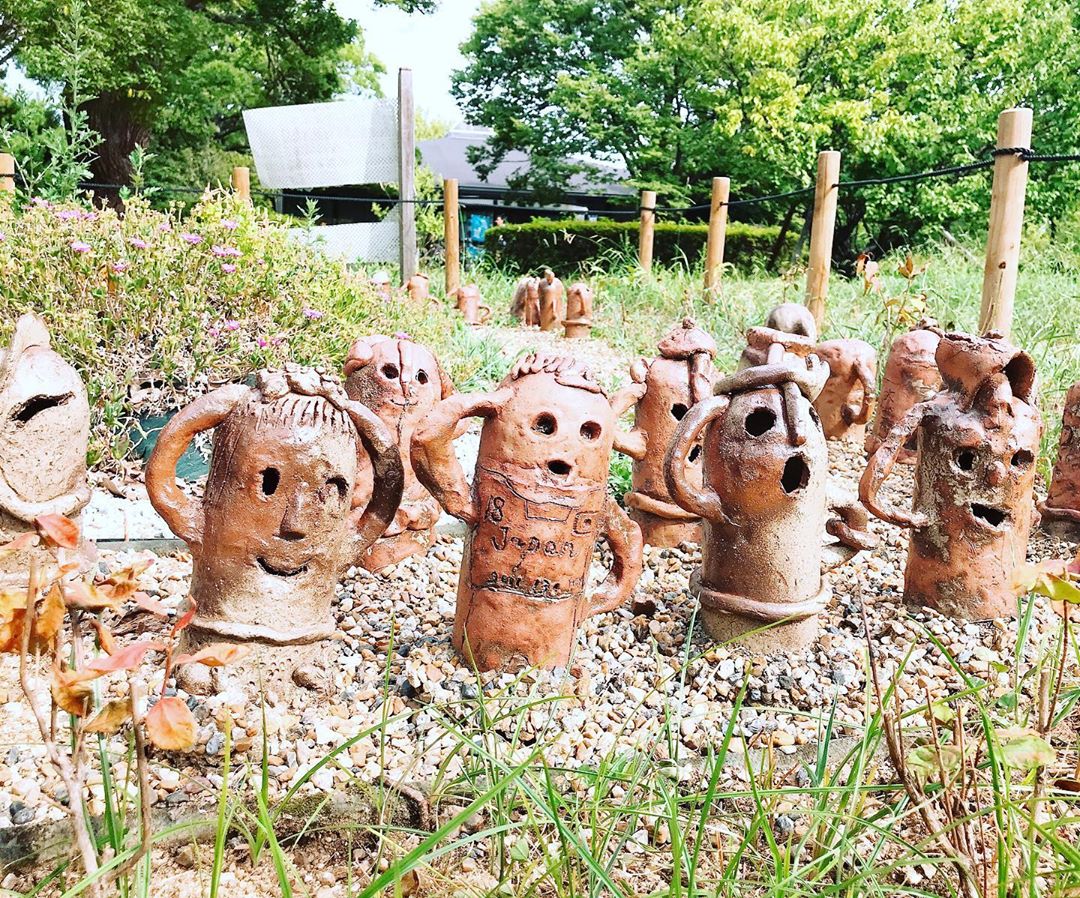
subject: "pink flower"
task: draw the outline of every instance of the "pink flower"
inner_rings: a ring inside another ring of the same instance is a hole
[[[88,243],[79,240],[75,240],[70,243],[70,247],[73,252],[82,254],[90,252],[92,248]]]
[[[235,273],[237,269],[236,265],[232,263],[223,263],[221,267],[223,272],[227,274]]]
[[[397,340],[411,340],[411,336],[406,332],[400,331],[395,333],[394,338]]]
[[[318,320],[324,317],[324,312],[310,308],[305,308],[303,311],[303,316],[309,320]]]
[[[214,245],[212,248],[212,253],[219,258],[239,258],[243,254],[237,249],[221,245]]]
[[[71,209],[61,209],[56,211],[55,216],[60,220],[67,221],[79,218],[81,214],[79,210]]]
[[[268,346],[268,342],[264,338],[260,337],[256,341],[258,348],[265,348]]]
[[[122,273],[126,271],[131,267],[128,261],[122,259],[112,264],[112,269],[114,273]]]
[[[220,330],[216,327],[208,327],[208,334],[212,337],[217,338],[220,334]]]
[[[148,248],[149,244],[145,241],[137,237],[129,238],[130,245],[140,250]]]
[[[190,245],[196,245],[204,239],[199,235],[192,233],[185,232],[180,235],[181,239]]]
[[[221,222],[222,227],[229,231],[236,230],[239,225],[235,220],[227,219]]]
[[[285,342],[285,336],[280,334],[275,336],[269,341],[272,346],[278,346]]]
[[[94,212],[86,212],[79,210],[79,217],[83,220],[92,222],[97,220],[98,214]]]
[[[0,233],[0,243],[5,242],[6,240],[6,235],[1,232]]]
[[[239,330],[240,326],[239,322],[235,320],[226,320],[223,324],[223,330],[229,332],[233,332]]]
[[[159,224],[158,230],[163,232],[167,232],[172,230],[172,225],[167,219]]]
[[[51,208],[52,204],[47,200],[43,198],[39,197],[32,197],[31,203],[36,206],[46,208]]]

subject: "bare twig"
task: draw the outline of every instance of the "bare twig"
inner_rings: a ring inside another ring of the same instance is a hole
[[[141,838],[139,850],[113,873],[114,877],[122,877],[131,871],[152,848],[151,792],[144,734],[142,728],[142,721],[138,713],[139,690],[130,672],[127,676],[129,691],[129,703],[134,740],[139,784],[140,818],[140,834]]]

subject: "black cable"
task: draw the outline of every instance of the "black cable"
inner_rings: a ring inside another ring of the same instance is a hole
[[[879,185],[902,182],[915,181],[939,177],[954,176],[962,177],[993,166],[994,160],[989,159],[965,164],[913,173],[877,178],[860,179],[848,181],[841,181],[832,186],[848,188]]]

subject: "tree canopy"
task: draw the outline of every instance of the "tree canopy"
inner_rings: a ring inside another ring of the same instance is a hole
[[[1013,0],[495,0],[476,15],[474,32],[464,47],[466,66],[454,76],[454,91],[472,123],[495,129],[484,163],[494,164],[512,149],[528,151],[533,165],[517,185],[552,194],[591,158],[623,164],[633,184],[661,192],[665,202],[706,201],[712,175],[729,175],[735,195],[751,196],[793,189],[810,182],[818,150],[840,149],[844,179],[886,176],[983,158],[994,139],[996,114],[1013,104],[1034,106],[1038,146],[1061,151],[1075,149],[1080,100],[1080,9],[1073,0],[1040,0],[1038,14]],[[895,244],[934,227],[985,221],[986,185],[939,180],[842,194],[841,240]],[[1075,169],[1041,169],[1032,187],[1033,207],[1052,218],[1071,206],[1079,179]],[[783,210],[758,208],[756,215],[777,219]]]

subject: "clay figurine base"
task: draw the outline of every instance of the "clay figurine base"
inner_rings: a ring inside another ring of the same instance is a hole
[[[362,554],[359,565],[369,572],[376,573],[391,565],[396,564],[411,556],[425,554],[434,541],[434,528],[420,531],[406,530],[393,536],[379,539]]]
[[[572,324],[566,321],[565,326],[565,338],[570,339],[576,339],[587,338],[591,335],[592,324]]]
[[[708,610],[703,607],[699,611],[699,617],[705,631],[713,641],[719,644],[734,644],[755,653],[766,654],[802,650],[813,644],[819,635],[819,623],[816,615],[802,620],[784,624],[772,624],[747,616],[725,612]]]
[[[630,519],[639,525],[645,544],[659,548],[672,548],[684,543],[697,545],[701,543],[703,530],[700,520],[692,522],[676,521],[633,508],[628,511]]]

